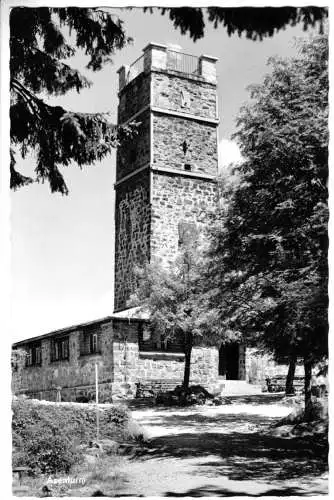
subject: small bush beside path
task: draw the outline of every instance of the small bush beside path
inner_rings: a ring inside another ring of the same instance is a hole
[[[92,404],[76,403],[58,403],[21,398],[13,399],[12,408],[12,432],[13,448],[12,459],[13,471],[26,471],[24,480],[15,477],[14,485],[19,493],[21,484],[29,485],[29,491],[24,494],[34,495],[42,492],[41,488],[46,487],[45,494],[49,488],[52,493],[63,493],[74,487],[67,478],[74,475],[84,483],[102,473],[101,461],[104,456],[105,465],[108,461],[119,465],[119,456],[130,451],[135,442],[143,438],[143,434],[138,424],[131,418],[129,410],[123,405],[99,404],[99,438],[97,442],[96,406]]]

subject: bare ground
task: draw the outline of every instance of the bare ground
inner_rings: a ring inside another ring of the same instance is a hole
[[[315,437],[299,438],[281,438],[268,435],[267,431],[270,424],[289,413],[292,408],[281,404],[280,400],[283,396],[263,394],[259,396],[239,397],[231,398],[231,404],[218,407],[167,408],[139,408],[132,404],[133,416],[145,429],[148,440],[132,459],[124,464],[121,473],[122,480],[114,495],[121,496],[264,496],[311,496],[328,494],[327,448],[319,443]]]

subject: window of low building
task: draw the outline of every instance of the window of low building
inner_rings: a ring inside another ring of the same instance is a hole
[[[169,339],[165,337],[165,336],[154,331],[149,324],[139,323],[138,328],[139,351],[146,352],[175,352],[177,353],[184,352],[182,340],[177,338]]]
[[[31,344],[30,343],[27,347],[26,360],[26,366],[40,366],[42,363],[41,346],[41,342],[36,342]]]
[[[56,361],[67,360],[69,359],[69,336],[64,336],[66,337],[61,337],[52,339],[51,342],[51,360],[52,362]]]
[[[96,354],[101,354],[101,326],[95,326],[93,327],[86,328],[81,332],[80,339],[80,356]]]

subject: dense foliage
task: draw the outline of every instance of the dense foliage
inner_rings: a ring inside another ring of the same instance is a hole
[[[328,300],[327,288],[328,284],[327,252],[328,244],[327,223],[328,219],[327,192],[328,162],[328,41],[326,36],[318,36],[301,44],[298,57],[285,60],[273,58],[269,61],[271,70],[262,83],[251,88],[251,101],[242,108],[238,121],[238,130],[235,136],[239,143],[245,161],[238,169],[241,180],[237,188],[228,192],[229,199],[222,209],[212,230],[211,260],[209,274],[215,285],[211,293],[212,301],[226,327],[237,331],[249,340],[274,352],[279,356],[292,354],[302,356],[309,367],[327,353],[328,320],[327,316]]]
[[[80,450],[79,445],[83,444],[87,445],[89,441],[96,439],[96,411],[93,406],[74,404],[51,404],[19,398],[13,402],[12,408],[13,412],[12,420],[13,456],[13,465],[30,467],[34,473],[54,473],[63,471],[67,472],[73,464],[80,460]],[[100,409],[100,439],[107,438],[115,440],[124,440],[132,437],[130,432],[131,420],[125,407],[115,407]]]
[[[159,8],[162,14],[168,13],[170,19],[173,23],[175,28],[179,28],[182,34],[188,34],[195,41],[205,36],[205,18],[217,28],[222,24],[227,31],[229,36],[236,33],[240,36],[244,35],[248,38],[254,40],[261,40],[266,37],[270,37],[288,26],[294,26],[298,23],[302,23],[305,30],[310,26],[315,26],[318,22],[320,31],[322,33],[324,22],[328,15],[327,9],[323,7],[281,7],[277,8],[271,7],[252,7],[226,8],[220,7],[196,8],[192,7],[170,8]],[[144,9],[153,12],[153,8],[146,8]]]
[[[104,64],[110,61],[113,54],[125,46],[130,40],[126,36],[121,22],[105,12],[98,9],[66,8],[36,8],[16,7],[11,10],[10,21],[10,74],[11,106],[10,110],[11,126],[11,188],[16,188],[34,181],[15,170],[16,156],[18,150],[24,158],[29,151],[36,152],[36,179],[41,182],[48,181],[52,192],[67,194],[68,190],[59,166],[69,166],[73,160],[80,166],[89,165],[105,157],[123,136],[130,133],[131,127],[117,129],[110,121],[107,114],[97,114],[77,113],[66,110],[59,106],[49,106],[46,101],[47,96],[62,95],[73,89],[78,92],[91,84],[81,73],[64,62],[74,55],[78,49],[82,49],[89,58],[87,67],[93,71],[100,70]]]

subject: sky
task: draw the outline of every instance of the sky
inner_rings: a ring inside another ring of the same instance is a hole
[[[115,153],[95,166],[84,167],[82,171],[75,165],[62,169],[70,191],[68,197],[51,193],[47,185],[35,184],[11,193],[10,235],[11,247],[10,282],[11,306],[10,329],[13,342],[75,324],[111,315],[113,311],[114,211]],[[180,45],[186,53],[197,55],[206,54],[217,57],[219,112],[219,147],[220,169],[231,161],[240,159],[239,147],[229,139],[235,130],[238,111],[248,97],[247,87],[251,84],[260,82],[269,69],[266,63],[269,57],[276,55],[287,57],[295,54],[294,37],[309,36],[310,31],[305,34],[300,26],[289,28],[264,41],[255,42],[236,36],[228,37],[223,27],[215,29],[207,24],[205,37],[195,43],[174,29],[167,16],[145,14],[139,8],[128,11],[112,9],[113,13],[123,20],[126,33],[134,39],[133,44],[117,53],[113,59],[113,64],[94,74],[85,69],[86,59],[81,53],[68,62],[83,72],[93,83],[90,89],[85,89],[79,94],[72,92],[64,96],[47,100],[51,104],[60,105],[68,109],[84,112],[111,112],[112,119],[116,120],[118,79],[117,71],[120,66],[130,64],[142,54],[142,49],[150,42]],[[31,157],[18,163],[17,167],[23,173],[32,173],[35,159]]]

